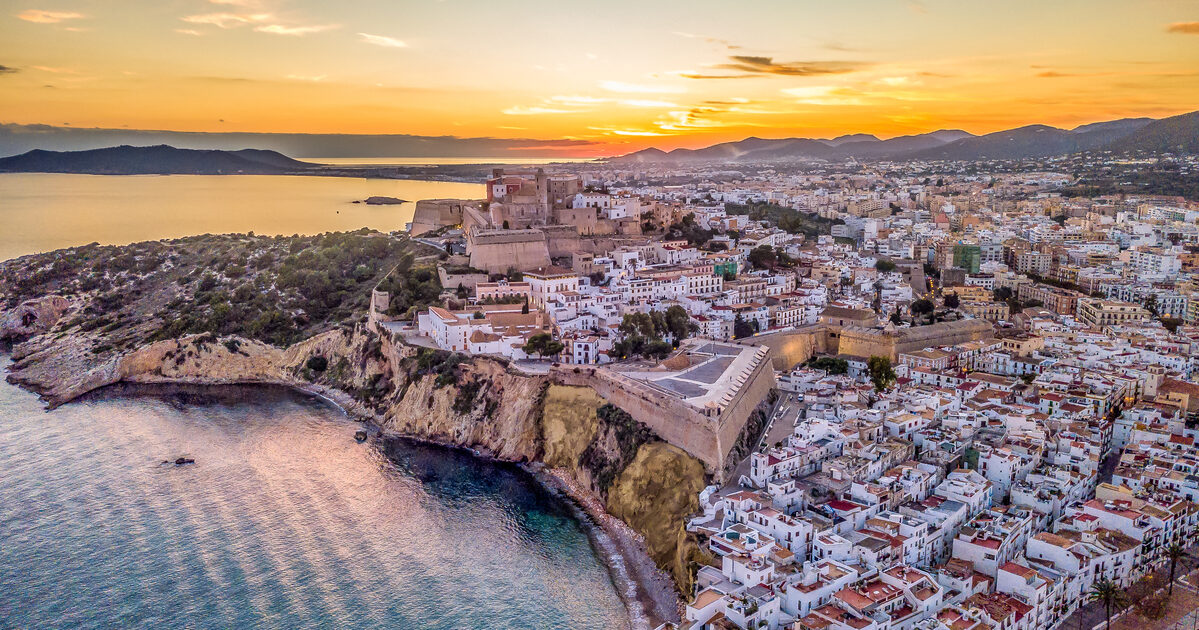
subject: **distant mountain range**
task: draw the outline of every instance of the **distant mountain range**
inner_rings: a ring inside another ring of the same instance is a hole
[[[853,134],[828,140],[803,138],[767,139],[753,137],[740,141],[723,143],[700,149],[676,149],[668,152],[652,148],[610,159],[616,163],[676,163],[718,161],[755,162],[858,159],[865,160],[959,160],[1040,158],[1093,150],[1199,153],[1199,111],[1163,119],[1134,118],[1088,124],[1068,130],[1042,125],[1034,125],[978,136],[959,130],[941,130],[929,133],[881,140],[870,134]]]
[[[165,145],[138,147],[123,145],[116,147],[79,151],[49,151],[37,149],[18,155],[0,159],[0,172],[82,173],[87,174],[283,174],[303,173],[320,165],[295,160],[275,151],[250,149],[232,151],[181,149]]]

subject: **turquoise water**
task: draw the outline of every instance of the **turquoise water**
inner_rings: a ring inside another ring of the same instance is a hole
[[[0,628],[90,628],[179,626],[191,628],[605,628],[626,626],[626,613],[579,523],[521,469],[482,461],[462,452],[399,441],[357,444],[352,435],[359,426],[321,402],[282,390],[259,388],[208,390],[203,394],[109,395],[45,412],[34,395],[0,382]],[[193,465],[162,464],[181,456],[196,459]]]

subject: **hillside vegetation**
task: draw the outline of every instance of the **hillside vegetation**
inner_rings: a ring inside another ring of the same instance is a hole
[[[132,348],[139,344],[199,333],[234,335],[281,347],[364,316],[372,287],[379,283],[393,295],[392,312],[407,312],[435,301],[441,288],[430,258],[417,257],[434,251],[410,240],[364,229],[356,232],[303,236],[208,235],[119,246],[90,245],[34,255],[0,263],[0,308],[11,308],[25,300],[50,295],[63,295],[73,304],[52,333],[86,334],[93,339],[95,353]]]

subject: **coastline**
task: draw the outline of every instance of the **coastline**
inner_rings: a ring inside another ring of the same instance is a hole
[[[604,535],[593,542],[603,551],[604,559],[621,598],[625,603],[633,628],[654,628],[666,621],[677,621],[683,617],[684,606],[670,577],[656,565],[645,550],[644,539],[626,524],[607,512],[593,492],[579,486],[574,478],[564,470],[539,465],[539,469],[531,472],[547,487],[560,492],[571,500],[587,518],[586,522]]]
[[[575,515],[586,531],[598,558],[605,566],[621,600],[624,604],[630,627],[634,630],[651,630],[665,621],[681,619],[684,608],[670,577],[657,567],[646,551],[642,537],[623,522],[607,513],[599,499],[590,491],[582,487],[564,470],[549,467],[539,462],[532,463],[510,462],[480,449],[438,442],[387,430],[382,427],[373,413],[353,411],[334,399],[335,393],[318,386],[296,384],[288,386],[295,391],[316,397],[336,407],[348,417],[370,425],[373,440],[396,437],[420,443],[464,450],[481,459],[516,465],[529,474],[546,489],[578,510]]]
[[[204,389],[229,386],[244,387],[278,387],[319,399],[337,409],[349,419],[366,425],[372,442],[390,438],[397,438],[440,447],[463,450],[483,460],[514,465],[525,471],[545,489],[567,503],[586,532],[596,557],[604,566],[624,606],[629,627],[635,630],[650,630],[664,621],[680,619],[683,608],[672,581],[650,558],[639,535],[621,521],[606,512],[602,504],[590,491],[582,488],[564,471],[547,467],[540,462],[526,463],[502,459],[483,449],[440,442],[385,429],[378,414],[364,408],[343,391],[314,384],[279,380],[257,379],[215,383],[184,379],[173,380],[131,381],[121,379],[47,406],[47,410],[90,396],[105,396],[105,390],[123,387],[132,389],[181,387]],[[0,347],[0,357],[11,366],[11,355]],[[16,386],[32,391],[28,384],[10,381]]]

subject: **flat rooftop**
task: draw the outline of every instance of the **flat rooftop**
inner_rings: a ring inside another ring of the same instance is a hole
[[[700,409],[713,405],[722,408],[732,401],[739,389],[748,383],[750,376],[760,363],[767,360],[768,349],[757,346],[747,346],[703,340],[697,340],[683,345],[679,352],[652,370],[632,371],[621,371],[624,376],[637,380],[672,396],[680,398],[689,404]],[[673,367],[682,364],[686,367]]]

